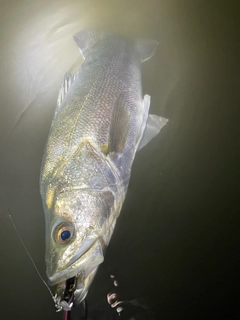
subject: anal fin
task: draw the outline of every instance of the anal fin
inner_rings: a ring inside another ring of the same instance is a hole
[[[159,133],[161,129],[165,126],[168,121],[168,119],[155,115],[149,114],[144,132],[142,138],[138,147],[138,151],[142,148]]]

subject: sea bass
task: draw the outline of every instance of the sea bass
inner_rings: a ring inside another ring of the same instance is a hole
[[[58,97],[57,106],[48,137],[43,158],[40,180],[40,189],[45,214],[46,230],[46,272],[50,285],[57,285],[56,294],[57,307],[66,310],[71,310],[72,302],[76,305],[85,298],[98,267],[104,261],[104,253],[109,243],[127,191],[132,165],[136,152],[149,142],[161,129],[166,124],[167,120],[155,115],[149,115],[150,99],[149,94],[142,97],[141,74],[141,63],[153,56],[158,42],[140,39],[132,42],[120,35],[110,34],[94,31],[83,31],[73,36],[85,61],[75,75],[66,74]]]

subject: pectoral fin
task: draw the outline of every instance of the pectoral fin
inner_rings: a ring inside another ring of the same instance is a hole
[[[114,152],[117,153],[122,153],[124,149],[126,141],[128,136],[130,124],[130,116],[127,103],[125,99],[123,94],[121,94],[118,98],[114,106],[114,107],[111,120],[109,136],[109,144],[108,153]]]
[[[163,127],[168,121],[168,119],[161,117],[160,117],[156,115],[151,115],[151,113],[148,117],[145,129],[143,135],[143,136],[138,147],[138,151],[142,148],[153,138],[158,134]]]
[[[88,53],[91,49],[97,42],[103,38],[104,34],[102,31],[90,30],[86,30],[75,34],[73,37],[78,46],[84,60]]]

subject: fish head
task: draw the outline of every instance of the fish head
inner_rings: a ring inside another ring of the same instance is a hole
[[[85,297],[99,265],[104,261],[104,252],[109,242],[115,224],[110,211],[113,209],[114,199],[110,191],[94,191],[86,189],[84,190],[79,190],[66,190],[53,197],[50,209],[45,201],[46,241],[46,249],[45,258],[47,267],[46,272],[50,285],[57,285],[56,293],[59,301],[61,300],[67,285],[69,279],[74,278],[74,296],[73,303],[77,306]]]

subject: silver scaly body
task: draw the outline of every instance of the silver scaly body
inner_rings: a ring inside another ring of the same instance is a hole
[[[147,95],[142,99],[141,76],[141,62],[150,58],[153,54],[157,45],[155,41],[138,40],[132,43],[122,36],[90,31],[85,31],[75,34],[74,38],[85,60],[80,69],[74,76],[66,73],[59,97],[55,114],[50,130],[43,159],[40,181],[40,189],[44,207],[46,226],[46,256],[47,274],[50,284],[58,286],[57,292],[60,303],[62,298],[59,292],[64,291],[68,278],[76,277],[74,300],[76,304],[84,299],[99,265],[103,260],[104,252],[110,240],[126,194],[132,166],[136,151],[149,142],[168,121],[163,118],[148,114],[151,98]]]

